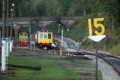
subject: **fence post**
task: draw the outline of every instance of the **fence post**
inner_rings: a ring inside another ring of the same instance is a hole
[[[6,71],[6,58],[5,49],[5,45],[6,41],[4,40],[2,40],[2,56],[1,60],[2,58],[1,69],[2,73],[5,73]]]

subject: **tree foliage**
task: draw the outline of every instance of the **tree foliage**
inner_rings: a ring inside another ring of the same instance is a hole
[[[120,1],[118,0],[10,0],[10,1],[9,5],[11,9],[11,4],[14,3],[15,3],[15,17],[30,17],[47,16],[79,16],[81,15],[87,17],[91,17],[90,15],[92,15],[92,17],[100,17],[104,17],[106,21],[105,22],[106,28],[111,28],[109,29],[115,30],[116,28],[117,33],[120,33],[120,23],[119,25],[120,19]],[[4,0],[0,0],[0,17],[2,17],[2,1]]]

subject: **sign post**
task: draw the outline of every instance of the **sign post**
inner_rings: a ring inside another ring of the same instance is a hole
[[[89,35],[88,38],[94,41],[95,43],[96,41],[96,80],[98,80],[98,42],[105,38],[107,36],[103,34],[105,33],[105,28],[103,24],[97,23],[100,21],[104,21],[104,18],[95,18],[94,21],[94,26],[95,28],[99,28],[100,27],[101,28],[101,32],[99,32],[96,30],[94,31],[95,35],[93,35],[92,24],[91,19],[88,19]]]
[[[62,45],[60,48],[60,56],[62,56]]]
[[[35,41],[30,41],[31,49],[32,52],[32,47],[34,44],[34,53],[35,51]]]
[[[60,56],[62,56],[62,52],[63,42],[63,30],[62,28],[61,35],[61,41],[60,52]]]
[[[63,48],[63,30],[62,28],[61,35],[61,45]]]

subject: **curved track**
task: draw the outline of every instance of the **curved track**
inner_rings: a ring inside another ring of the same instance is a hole
[[[67,45],[70,49],[74,49],[75,50],[79,48],[79,46],[76,46],[75,43],[70,40],[66,38],[63,38],[63,39],[67,44]],[[61,39],[61,36],[59,35],[55,35],[53,36],[59,39]]]
[[[113,67],[116,72],[120,75],[120,58],[117,57],[112,55],[109,55],[105,53],[100,53],[99,51],[98,56],[98,57],[102,59],[107,63]],[[73,49],[77,51],[78,50],[80,49],[78,49],[79,47],[75,44],[76,43],[71,40],[66,38],[62,39],[66,42],[69,48],[69,49]],[[79,51],[83,54],[88,55],[94,55],[95,57],[96,53],[94,52],[89,51],[81,49],[80,50],[82,51]],[[38,49],[40,50],[35,50],[36,52],[40,52],[43,50]],[[76,54],[76,52],[68,52],[71,54]],[[56,37],[60,39],[62,38],[59,36],[54,36]],[[68,53],[63,51],[63,54],[67,54]],[[60,53],[58,52],[57,52],[58,54]],[[22,48],[22,50],[23,50],[23,49]]]
[[[98,56],[98,57],[102,59],[114,68],[114,69],[120,76],[120,58],[116,57],[118,56],[109,55],[105,53],[100,53],[99,51]],[[65,41],[70,49],[79,50],[77,49],[80,47],[76,46],[75,42],[73,42],[73,41],[66,38],[62,39]],[[95,57],[96,53],[94,52],[88,51],[81,49],[79,49],[83,52],[80,52],[86,55],[94,55]],[[59,36],[54,36],[56,37],[60,39],[62,38]]]
[[[98,53],[98,57],[102,59],[107,63],[113,67],[116,72],[120,75],[120,58],[116,57],[117,56],[110,55],[103,53]],[[96,55],[95,52],[85,51],[84,49],[83,53],[87,55],[94,55],[95,56]]]

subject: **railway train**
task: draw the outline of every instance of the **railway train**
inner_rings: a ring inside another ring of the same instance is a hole
[[[20,33],[19,34],[19,39],[18,44],[21,46],[28,46],[29,44],[29,34],[26,32],[22,32]]]
[[[50,48],[56,47],[56,45],[53,41],[53,32],[47,32],[49,31],[43,32],[45,31],[40,32],[42,31],[38,31],[34,33],[31,35],[31,41],[35,41],[35,44],[40,47],[43,48],[47,49]],[[30,44],[29,39],[29,34],[26,32],[23,32],[19,33],[19,41],[18,42],[19,46],[28,46]]]
[[[43,48],[47,49],[51,47],[56,47],[55,43],[53,41],[53,32],[46,32],[42,31],[44,32],[38,31],[32,34],[32,41],[35,41],[38,46]]]

